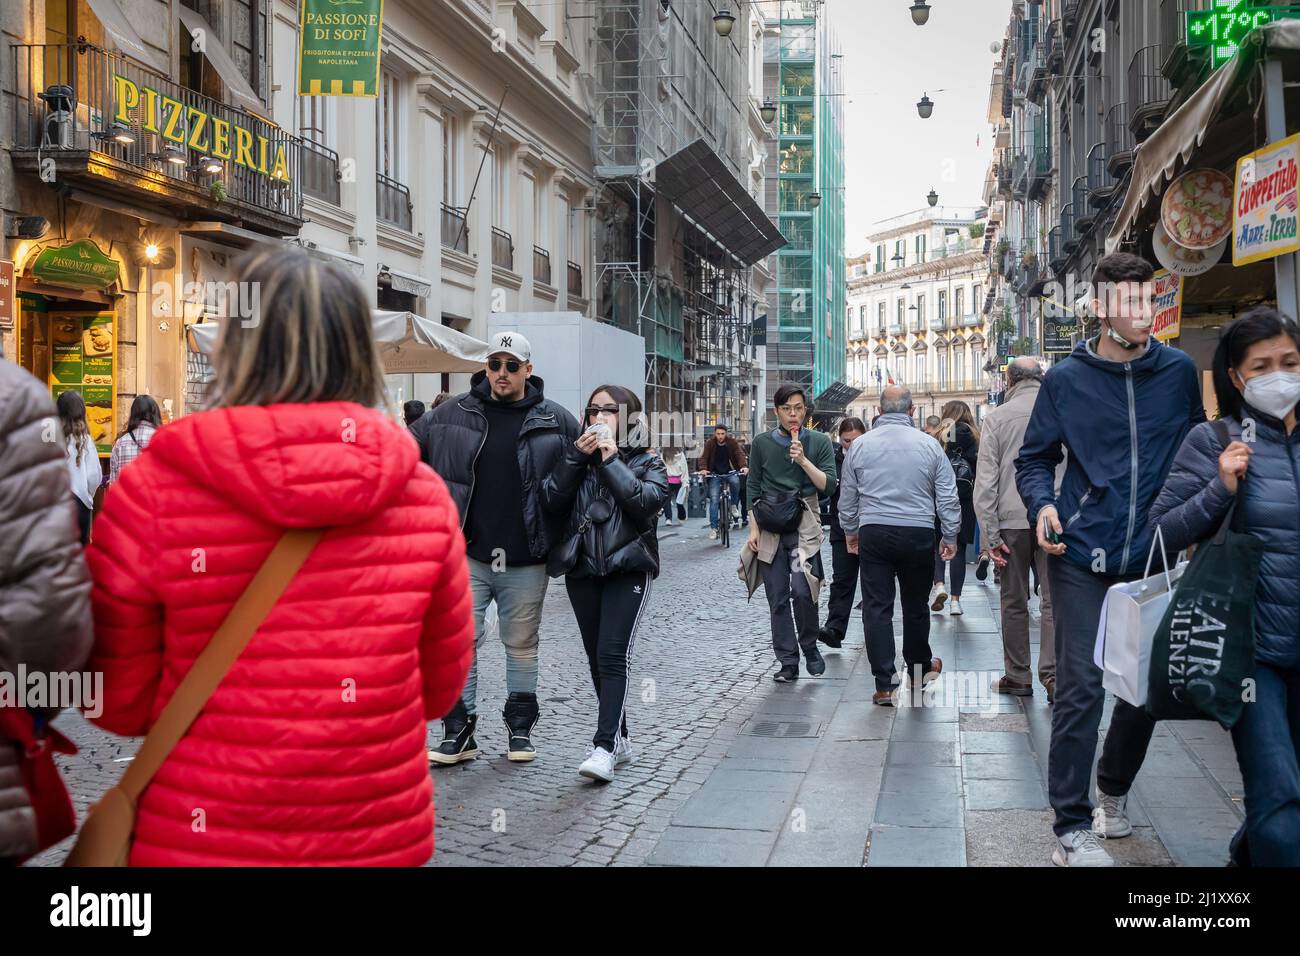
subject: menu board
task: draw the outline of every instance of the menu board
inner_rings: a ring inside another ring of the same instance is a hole
[[[116,330],[114,313],[60,313],[50,313],[51,343],[51,363],[50,380],[51,394],[56,399],[64,391],[77,390],[85,402],[90,433],[99,454],[104,457],[111,453],[114,436]]]

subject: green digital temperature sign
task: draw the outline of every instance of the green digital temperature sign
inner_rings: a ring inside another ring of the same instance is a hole
[[[1188,47],[1209,49],[1212,68],[1217,68],[1234,56],[1244,38],[1256,28],[1282,18],[1300,18],[1300,5],[1274,6],[1253,5],[1244,0],[1215,0],[1212,9],[1186,12],[1186,34]]]

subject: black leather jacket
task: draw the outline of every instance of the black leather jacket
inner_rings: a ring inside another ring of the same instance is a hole
[[[570,442],[559,463],[541,485],[543,506],[552,513],[566,516],[563,535],[548,561],[548,575],[570,574],[581,579],[631,571],[648,571],[658,576],[657,515],[669,497],[666,466],[661,458],[642,449],[622,449],[619,455],[602,462],[598,455],[584,455]],[[602,511],[609,512],[607,520],[599,520]]]
[[[481,406],[491,400],[485,372],[479,371],[471,379],[471,390],[430,410],[410,428],[420,447],[422,459],[442,477],[459,511],[463,531],[475,485],[475,462],[487,437],[488,419]],[[540,504],[541,485],[579,434],[578,422],[565,408],[544,398],[542,379],[534,375],[527,380],[526,399],[532,401],[519,432],[518,459],[525,497],[522,503],[531,556],[538,561],[545,560],[559,537],[561,522]]]

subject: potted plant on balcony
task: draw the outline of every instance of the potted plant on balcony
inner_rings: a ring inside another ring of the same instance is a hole
[[[227,190],[226,185],[223,180],[218,179],[212,182],[209,186],[209,193],[213,201],[217,203],[223,202],[227,197]]]

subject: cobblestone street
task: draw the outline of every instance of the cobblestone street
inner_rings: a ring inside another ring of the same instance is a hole
[[[748,604],[734,570],[738,552],[707,540],[707,524],[693,519],[686,529],[662,529],[663,566],[636,644],[628,722],[637,758],[608,786],[594,786],[575,773],[594,728],[595,698],[563,584],[549,587],[541,637],[539,756],[532,764],[509,764],[499,712],[504,698],[504,654],[491,635],[479,663],[480,759],[451,768],[436,768],[437,866],[484,865],[1048,865],[1053,847],[1045,785],[1051,712],[1039,687],[1035,698],[998,698],[987,690],[1002,666],[995,587],[968,577],[964,617],[933,616],[932,645],[945,662],[944,676],[920,707],[876,708],[856,610],[844,649],[826,650],[827,674],[776,686],[762,591]],[[1209,723],[1160,724],[1130,804],[1135,836],[1106,846],[1121,863],[1133,865],[1223,865],[1229,836],[1240,821],[1241,784],[1228,735]],[[79,815],[122,770],[136,743],[107,736],[72,713],[58,721],[83,749],[63,764]],[[67,841],[35,861],[56,865],[67,850]]]

